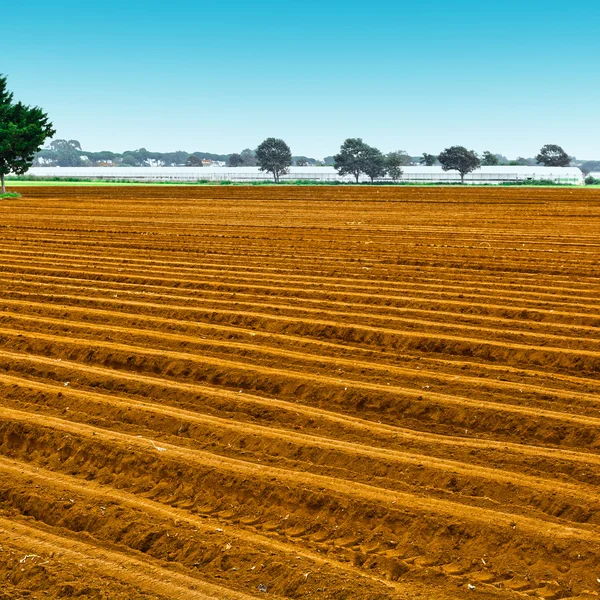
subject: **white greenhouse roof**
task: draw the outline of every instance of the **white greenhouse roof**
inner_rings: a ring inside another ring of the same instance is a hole
[[[141,174],[147,174],[184,172],[197,174],[208,173],[221,173],[228,172],[242,174],[253,174],[262,173],[258,167],[221,167],[217,166],[193,167],[178,166],[176,167],[32,167],[27,174],[32,175],[82,176],[101,174],[117,174],[125,172],[133,172]],[[473,173],[488,174],[496,173],[507,174],[541,174],[558,173],[571,176],[582,175],[581,170],[577,167],[511,166],[482,166]],[[334,167],[326,166],[321,167],[315,166],[302,167],[294,166],[289,168],[290,173],[299,175],[317,172],[331,174],[338,174]],[[417,173],[440,174],[457,171],[445,171],[439,166],[403,166],[402,170],[406,173]]]
[[[270,173],[261,171],[256,167],[188,167],[35,167],[30,169],[27,174],[39,177],[73,177],[91,179],[125,179],[167,181],[171,180],[186,181],[209,180],[253,181],[268,180],[272,178]],[[465,176],[465,182],[486,182],[519,181],[529,179],[563,181],[571,183],[583,183],[583,175],[580,169],[576,167],[506,166],[485,166]],[[458,171],[444,171],[440,166],[402,166],[403,174],[400,180],[407,181],[451,182],[461,180]],[[340,176],[333,167],[308,167],[291,167],[288,173],[280,178],[287,180],[305,179],[309,180],[342,181],[355,181],[352,175]],[[368,177],[361,175],[361,181],[369,181]]]

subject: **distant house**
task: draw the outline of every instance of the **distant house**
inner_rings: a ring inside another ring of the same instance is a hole
[[[204,167],[208,167],[213,166],[213,161],[209,159],[202,159],[202,166]]]

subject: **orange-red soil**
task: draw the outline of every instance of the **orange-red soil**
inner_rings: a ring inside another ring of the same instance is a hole
[[[599,598],[600,566],[600,191],[582,189],[157,187],[21,188],[22,199],[0,202],[0,598],[186,599],[311,598],[319,599]]]

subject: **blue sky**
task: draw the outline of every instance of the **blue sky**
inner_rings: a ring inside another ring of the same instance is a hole
[[[2,8],[4,39],[0,67],[17,99],[44,107],[54,121],[59,138],[78,139],[86,149],[200,150],[227,153],[258,145],[267,136],[283,137],[295,154],[322,157],[336,152],[345,137],[360,137],[384,151],[403,149],[412,154],[437,153],[448,145],[461,144],[480,152],[488,149],[511,157],[535,155],[543,143],[558,143],[575,157],[600,159],[600,2],[584,0],[572,6],[550,0],[423,2],[286,1],[167,2],[131,0],[122,6],[65,0],[55,3],[30,0],[25,6],[10,1]]]

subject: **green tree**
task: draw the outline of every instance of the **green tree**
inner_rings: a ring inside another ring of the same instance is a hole
[[[243,166],[257,166],[258,164],[256,152],[250,149],[244,149],[240,154],[243,160]]]
[[[365,159],[370,148],[361,138],[349,138],[345,140],[340,148],[340,152],[334,156],[334,166],[340,175],[353,175],[358,183],[360,175],[365,169]]]
[[[486,166],[493,166],[498,165],[500,161],[499,160],[497,156],[489,151],[484,151],[483,156],[481,161],[481,165]]]
[[[36,153],[34,159],[33,166],[56,166],[56,161],[55,152],[48,148],[43,148]]]
[[[122,154],[122,158],[118,166],[136,167],[141,166],[145,166],[145,159],[140,158],[140,151],[126,151]],[[145,149],[140,149],[146,152]]]
[[[423,153],[419,161],[421,165],[430,166],[434,166],[438,160],[437,156],[433,155],[434,154]]]
[[[376,148],[368,146],[364,156],[363,172],[371,179],[371,183],[373,183],[375,179],[385,176],[387,170],[386,157]]]
[[[600,161],[593,160],[591,161],[586,161],[581,164],[579,168],[581,169],[583,173],[587,175],[591,172],[595,172],[600,171]]]
[[[85,152],[91,162],[96,166],[100,166],[107,163],[115,163],[119,155],[113,152],[109,151],[101,151],[97,152]]]
[[[7,78],[0,75],[0,193],[6,193],[5,184],[5,176],[10,173],[23,174],[31,167],[36,152],[40,150],[46,139],[54,135],[55,131],[47,115],[38,107],[27,106],[20,102],[13,103],[13,94],[7,90]]]
[[[515,160],[513,160],[508,163],[511,166],[530,166],[531,164],[530,160],[527,159],[523,157],[519,157]]]
[[[49,145],[50,150],[54,153],[54,160],[57,165],[63,167],[73,167],[82,166],[82,158],[83,152],[81,148],[81,144],[76,140],[70,140],[58,139],[52,141]]]
[[[391,152],[386,155],[386,161],[387,171],[392,180],[397,181],[402,178],[403,172],[402,166],[405,165],[405,160],[404,155],[406,154],[402,151],[394,151],[396,152]]]
[[[165,166],[181,166],[186,164],[190,154],[184,151],[176,151],[172,152],[163,153],[158,160]]]
[[[410,166],[412,163],[412,159],[410,155],[406,152],[403,150],[398,150],[396,152],[400,161],[401,166]]]
[[[126,167],[135,167],[140,166],[139,163],[134,156],[128,153],[124,153],[122,158],[119,164],[119,166]]]
[[[228,161],[228,166],[231,167],[237,167],[244,166],[244,160],[242,156],[238,153],[234,153],[229,156]]]
[[[187,160],[186,162],[186,166],[191,167],[201,167],[203,166],[202,159],[198,158],[197,156],[191,155],[190,155]]]
[[[280,176],[287,173],[292,163],[292,156],[290,148],[282,139],[272,138],[267,138],[257,147],[256,154],[256,158],[261,171],[267,171],[272,173],[276,183],[279,183]]]
[[[549,167],[566,167],[570,165],[571,160],[567,153],[559,146],[554,144],[547,144],[542,147],[539,154],[536,157],[537,164]]]
[[[438,157],[444,171],[456,170],[460,173],[461,179],[461,183],[464,183],[464,176],[480,167],[480,160],[474,151],[468,150],[464,147],[460,146],[453,146],[444,150]]]
[[[295,165],[300,167],[304,167],[309,166],[309,164],[308,160],[304,157],[299,157],[295,159]]]

